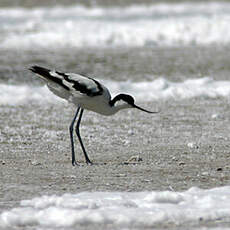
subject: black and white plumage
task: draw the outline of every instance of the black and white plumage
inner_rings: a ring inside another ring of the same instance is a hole
[[[73,136],[73,132],[74,124],[79,113],[79,115],[76,127],[76,133],[82,148],[85,158],[87,164],[92,164],[88,156],[81,139],[79,128],[84,109],[90,110],[100,114],[108,116],[114,114],[120,110],[128,108],[135,108],[148,113],[158,113],[146,110],[136,105],[132,96],[125,94],[120,94],[116,96],[112,99],[110,93],[107,88],[96,80],[92,78],[73,73],[64,73],[52,70],[38,66],[32,66],[29,70],[37,74],[46,81],[48,88],[56,95],[67,100],[77,106],[77,110],[69,128],[72,152],[72,165],[78,164],[75,160],[75,156]],[[118,101],[123,102],[118,104],[117,103]]]

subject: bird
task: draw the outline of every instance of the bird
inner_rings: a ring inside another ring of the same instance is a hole
[[[87,164],[91,165],[93,164],[89,158],[81,138],[80,131],[80,125],[84,110],[89,110],[97,113],[103,115],[108,116],[113,115],[122,109],[135,108],[141,111],[148,113],[159,113],[147,110],[136,105],[133,96],[126,94],[122,93],[117,95],[112,99],[109,90],[102,84],[97,80],[93,78],[81,74],[73,73],[66,73],[48,69],[37,65],[33,65],[28,69],[41,78],[45,80],[47,86],[51,92],[60,97],[66,100],[77,107],[74,117],[70,124],[69,129],[71,147],[72,159],[72,166],[79,165],[75,158],[74,140],[73,137],[74,125],[77,118],[78,117],[77,123],[75,127],[75,131],[79,141]]]

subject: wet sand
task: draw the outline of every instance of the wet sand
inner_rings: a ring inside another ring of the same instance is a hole
[[[162,77],[170,81],[180,82],[189,79],[205,77],[211,77],[215,80],[229,80],[230,62],[230,50],[229,46],[223,46],[214,45],[210,46],[165,47],[136,47],[128,48],[124,47],[104,48],[95,47],[83,48],[75,48],[71,47],[56,49],[37,49],[31,48],[28,50],[1,50],[0,55],[0,83],[21,84],[40,85],[44,84],[40,79],[32,75],[28,69],[31,65],[35,64],[56,69],[63,72],[68,71],[84,74],[99,79],[119,81],[124,81],[128,80],[137,81],[151,81],[157,78]]]
[[[0,211],[6,210],[19,205],[20,200],[27,199],[46,194],[78,193],[82,191],[149,191],[168,190],[181,191],[192,187],[209,188],[220,186],[229,185],[230,179],[230,150],[229,103],[222,98],[210,100],[200,98],[191,100],[156,102],[141,105],[154,110],[160,109],[160,113],[155,115],[147,114],[134,110],[122,111],[112,117],[104,117],[91,112],[85,112],[82,123],[81,132],[85,146],[94,165],[90,166],[85,164],[81,150],[78,143],[76,143],[77,158],[81,166],[71,166],[71,159],[68,127],[73,115],[74,111],[67,103],[60,103],[56,105],[37,105],[30,104],[17,107],[5,106],[1,113],[1,127],[0,171],[1,179],[0,184],[1,190]],[[225,226],[226,222],[217,222],[215,223],[201,223],[201,226]],[[138,155],[137,159],[131,158]]]

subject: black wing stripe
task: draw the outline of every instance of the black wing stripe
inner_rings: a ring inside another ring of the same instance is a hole
[[[79,83],[78,81],[74,80],[69,78],[69,75],[61,72],[56,71],[57,74],[63,77],[63,79],[58,78],[50,74],[51,70],[38,66],[32,66],[29,70],[44,77],[45,78],[54,82],[61,86],[65,89],[69,91],[70,91],[70,88],[64,84],[63,80],[67,81],[68,82],[73,84],[72,87],[77,91],[81,93],[91,97],[96,96],[102,95],[103,93],[103,89],[100,83],[92,78],[86,77],[87,78],[93,81],[97,85],[97,89],[94,90],[87,88],[87,85]]]
[[[64,86],[62,79],[60,79],[56,77],[55,77],[50,74],[51,70],[41,67],[37,66],[33,66],[30,68],[28,69],[35,73],[40,75],[47,79],[52,81],[56,83],[64,88],[69,91],[70,90],[69,87],[68,88],[65,84]]]
[[[66,74],[61,72],[57,72],[57,74],[61,75],[66,81],[73,84],[73,86],[72,86],[75,90],[80,92],[81,93],[86,94],[86,95],[91,97],[101,95],[103,94],[103,89],[100,83],[93,79],[88,77],[85,78],[87,78],[93,81],[94,81],[98,88],[99,89],[95,92],[96,91],[92,91],[92,89],[88,89],[87,86],[87,85],[79,83],[78,81],[68,78],[70,77]]]

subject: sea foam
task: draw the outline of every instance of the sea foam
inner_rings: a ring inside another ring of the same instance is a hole
[[[149,6],[141,5],[135,5],[127,7],[111,7],[105,8],[96,6],[88,8],[80,5],[68,7],[60,6],[45,8],[33,8],[29,9],[19,8],[8,8],[0,9],[0,33],[1,39],[0,48],[11,49],[29,49],[44,48],[67,47],[96,47],[127,46],[131,47],[136,46],[168,46],[195,45],[226,44],[230,42],[229,24],[230,16],[230,4],[225,2],[215,3],[209,3],[154,4]]]
[[[203,77],[205,78],[189,79],[182,82],[172,82],[164,78],[157,78],[156,80],[152,81],[135,82],[129,81],[119,82],[115,81],[99,80],[106,85],[111,92],[112,96],[121,93],[127,93],[133,95],[137,101],[147,101],[145,102],[156,100],[170,100],[168,99],[179,100],[193,98],[197,97],[204,98],[209,98],[226,97],[230,96],[230,81],[216,81],[209,77]],[[40,87],[35,87],[27,85],[12,85],[0,84],[0,105],[13,105],[24,104],[32,101],[38,103],[60,103],[64,101],[50,92],[46,86]]]
[[[61,196],[52,195],[39,197],[29,200],[25,200],[21,201],[20,207],[14,208],[0,214],[0,225],[3,227],[20,227],[35,226],[41,229],[52,229],[61,228],[76,229],[76,226],[86,226],[98,224],[108,224],[119,227],[142,227],[140,228],[153,227],[159,225],[163,226],[169,224],[187,224],[191,223],[208,222],[219,220],[229,220],[230,216],[230,187],[223,187],[205,190],[194,187],[184,192],[163,191],[159,192],[152,191],[148,192],[84,192],[77,194],[65,194]]]

